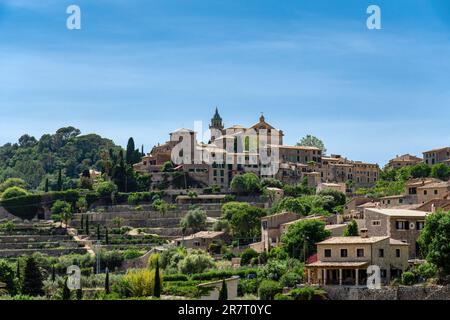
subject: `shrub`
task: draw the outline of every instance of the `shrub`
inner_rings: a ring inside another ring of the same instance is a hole
[[[300,282],[302,278],[299,274],[292,272],[288,272],[281,276],[280,280],[280,284],[284,287],[288,287],[292,288],[293,287]]]
[[[35,217],[37,213],[41,208],[41,195],[34,194],[32,195],[27,195],[13,198],[5,200],[4,198],[1,202],[1,205],[11,214],[22,219],[26,219],[30,220]]]
[[[259,296],[261,300],[273,300],[276,294],[281,293],[282,289],[281,285],[277,282],[272,280],[263,280],[259,286],[258,291],[258,296]]]
[[[26,196],[29,194],[25,189],[15,186],[14,186],[6,189],[2,194],[2,200],[6,200],[14,198]]]
[[[252,248],[248,248],[244,250],[241,255],[241,264],[242,266],[247,265],[250,263],[253,258],[257,258],[258,257],[258,253],[253,249]]]
[[[179,274],[172,274],[170,275],[165,275],[164,278],[165,282],[178,281],[187,281],[189,280],[187,275]]]
[[[178,269],[180,273],[188,274],[199,273],[203,272],[207,269],[212,268],[215,264],[212,258],[207,254],[201,251],[193,251],[185,256],[178,264]]]
[[[123,252],[123,258],[126,260],[134,259],[139,257],[143,255],[144,253],[144,252],[138,249],[134,249],[130,248],[132,249],[128,249]]]
[[[137,270],[129,270],[124,277],[124,279],[129,285],[130,292],[131,296],[136,297],[143,297],[150,296],[154,293],[155,275],[155,270],[143,269]],[[160,274],[160,279],[162,279],[162,274]]]
[[[258,280],[256,279],[240,279],[238,285],[238,296],[244,296],[247,294],[256,294],[258,290]]]
[[[415,276],[413,272],[407,271],[402,273],[401,280],[403,285],[413,285],[415,282]]]
[[[286,261],[280,260],[269,260],[267,264],[262,267],[258,270],[258,275],[260,278],[273,280],[278,281],[281,277],[284,273],[285,274],[288,269]]]
[[[322,293],[315,289],[310,287],[305,287],[301,288],[297,288],[292,290],[289,294],[294,300],[314,300],[318,298]]]
[[[414,269],[414,273],[418,276],[422,277],[426,279],[429,279],[437,276],[438,272],[438,268],[433,264],[429,262],[426,262],[418,266]]]

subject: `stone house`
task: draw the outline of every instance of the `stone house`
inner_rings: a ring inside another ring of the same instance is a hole
[[[424,226],[426,216],[430,213],[423,211],[400,209],[391,209],[369,208],[364,211],[365,228],[367,228],[369,236],[388,236],[392,238],[409,244],[409,259],[415,259],[420,256],[418,248],[417,240]]]
[[[409,166],[413,166],[423,162],[423,159],[409,154],[399,156],[399,155],[389,161],[387,165],[387,167],[395,169],[398,169]]]
[[[306,265],[307,282],[310,284],[329,285],[342,285],[365,286],[367,282],[367,268],[372,265],[378,266],[380,269],[381,283],[388,284],[392,278],[400,276],[402,272],[408,268],[408,244],[391,238],[387,236],[377,236],[369,237],[365,231],[361,229],[361,236],[353,237],[333,237],[317,243],[317,261],[310,263]]]
[[[450,156],[450,147],[445,147],[443,148],[435,149],[423,152],[423,154],[424,162],[429,165],[432,165],[440,163],[444,163],[449,164]]]
[[[450,182],[437,182],[424,185],[417,188],[417,193],[418,203],[423,204],[431,200],[441,199],[445,199],[449,196],[450,192]]]
[[[188,236],[182,237],[177,238],[173,240],[176,246],[181,246],[185,247],[189,249],[196,249],[209,250],[209,245],[215,241],[226,241],[227,239],[225,232],[219,231],[201,231],[194,234]]]

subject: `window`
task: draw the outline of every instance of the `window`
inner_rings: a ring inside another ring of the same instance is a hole
[[[387,273],[386,269],[381,269],[380,272],[380,277],[382,278],[386,278],[387,274]]]
[[[379,257],[382,257],[380,258],[384,257],[384,249],[379,249]]]
[[[331,257],[331,249],[325,249],[324,252],[324,256],[327,257]]]
[[[262,227],[265,231],[267,228],[267,221],[263,221],[262,223]]]
[[[347,249],[341,249],[340,252],[341,257],[347,257],[348,255]]]
[[[437,195],[438,195],[438,190],[434,190],[434,194]]]
[[[357,254],[357,257],[364,257],[364,249],[357,249],[357,253],[356,251]]]
[[[424,221],[417,221],[416,224],[416,230],[422,230],[424,227]]]
[[[401,254],[401,253],[400,249],[396,249],[396,257],[399,258],[400,258]]]
[[[396,221],[396,229],[399,230],[409,230],[409,225],[407,221]]]
[[[424,195],[427,195],[427,190],[424,190]]]

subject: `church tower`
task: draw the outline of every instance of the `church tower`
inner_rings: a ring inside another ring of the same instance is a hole
[[[215,112],[215,113],[212,119],[211,118],[211,123],[209,127],[209,128],[211,132],[211,140],[214,141],[215,139],[223,134],[224,127],[222,119],[220,115],[219,114],[217,106]]]

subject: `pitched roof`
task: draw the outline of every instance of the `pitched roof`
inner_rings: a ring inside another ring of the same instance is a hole
[[[406,154],[404,155],[398,156],[390,160],[392,162],[397,161],[395,162],[400,162],[405,161],[403,162],[416,161],[422,161],[423,159],[410,154]]]

